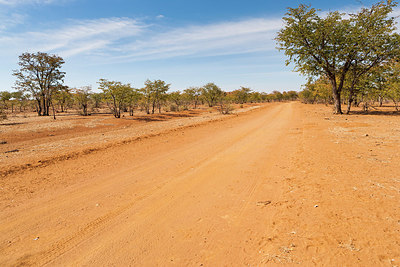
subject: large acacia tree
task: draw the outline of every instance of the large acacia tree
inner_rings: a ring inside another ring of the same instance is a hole
[[[41,52],[35,53],[24,53],[20,55],[18,64],[21,68],[19,70],[15,70],[13,74],[17,77],[16,84],[16,88],[25,91],[27,91],[36,99],[38,108],[37,112],[39,116],[49,116],[49,112],[53,97],[56,91],[60,89],[62,85],[65,76],[65,72],[61,71],[61,67],[65,62],[61,57]]]
[[[293,62],[296,66],[296,70],[306,75],[317,77],[326,76],[330,81],[334,104],[334,113],[341,114],[341,95],[346,78],[352,73],[353,85],[357,83],[360,77],[382,62],[395,56],[398,52],[400,42],[398,34],[394,33],[395,19],[389,16],[397,2],[389,1],[374,4],[371,8],[363,8],[359,13],[346,15],[337,11],[329,13],[325,16],[320,16],[315,8],[305,5],[301,5],[297,8],[288,8],[288,12],[284,18],[285,25],[278,33],[277,40],[280,50],[283,50],[288,57],[287,64]]]

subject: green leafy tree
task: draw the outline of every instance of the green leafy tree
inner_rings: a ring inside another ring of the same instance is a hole
[[[93,103],[93,107],[97,109],[100,108],[100,105],[102,101],[104,98],[104,94],[102,93],[93,93],[92,92],[91,97]]]
[[[337,11],[328,13],[325,17],[318,16],[316,9],[301,4],[298,8],[289,8],[287,14],[283,19],[286,26],[280,30],[276,39],[280,50],[283,50],[288,57],[287,64],[293,62],[296,66],[296,70],[306,75],[319,77],[326,76],[330,81],[334,105],[334,113],[341,114],[341,96],[346,76],[352,69],[357,71],[355,77],[367,72],[374,66],[394,54],[399,45],[399,35],[394,32],[394,19],[388,16],[397,3],[390,1],[380,2],[369,9],[364,9],[348,18]]]
[[[232,105],[232,104],[235,100],[235,98],[233,94],[229,94],[225,92],[223,92],[221,96],[220,98],[219,96],[219,110],[221,113],[222,114],[226,115],[231,113],[234,109]]]
[[[370,87],[370,94],[378,98],[379,104],[381,107],[384,98],[390,99],[394,103],[396,111],[399,111],[400,95],[400,63],[396,61],[391,61],[386,64],[382,65],[379,69],[376,69],[370,77],[369,81]]]
[[[73,98],[72,96],[71,89],[67,86],[60,86],[60,89],[55,92],[54,98],[57,102],[60,108],[61,113],[66,111],[69,104],[73,102]]]
[[[169,89],[170,85],[171,84],[166,84],[166,82],[161,80],[156,80],[152,81],[148,80],[145,83],[145,87],[141,89],[142,94],[144,99],[145,107],[147,114],[150,114],[150,110],[151,108],[151,113],[154,114],[156,108],[158,108],[160,114],[161,112],[161,108],[167,97],[167,93]]]
[[[27,103],[28,99],[29,99],[29,95],[24,93],[23,91],[17,91],[11,93],[11,100],[10,98],[12,112],[14,112],[14,108],[15,106],[19,106],[19,110],[21,113],[23,109]]]
[[[74,89],[75,93],[74,95],[75,99],[82,110],[82,115],[87,116],[89,115],[88,110],[88,108],[91,98],[92,91],[91,86],[85,86],[79,89]]]
[[[168,99],[176,105],[176,111],[180,111],[180,107],[184,104],[184,95],[179,91],[175,91],[177,92],[172,92],[168,94]]]
[[[190,87],[186,89],[185,88],[184,93],[187,95],[187,99],[194,104],[194,109],[196,109],[201,100],[200,97],[201,99],[202,92],[202,88],[198,87]]]
[[[135,106],[137,105],[139,101],[142,97],[142,95],[138,89],[132,88],[128,94],[127,99],[127,104],[129,111],[130,116],[133,116]]]
[[[115,118],[121,118],[121,112],[126,104],[130,93],[133,88],[128,84],[123,84],[117,81],[109,81],[105,79],[100,79],[99,83],[99,87],[103,92],[105,99],[110,106],[112,111]]]
[[[262,94],[259,92],[251,92],[248,99],[249,99],[249,102],[254,103],[260,103],[262,100]]]
[[[16,88],[28,92],[36,99],[38,107],[37,111],[39,116],[49,116],[49,111],[52,104],[52,99],[56,91],[59,90],[65,76],[65,72],[61,71],[61,67],[65,62],[61,57],[41,52],[35,53],[24,53],[20,55],[18,64],[21,68],[19,70],[15,70],[13,74],[17,78],[16,83]]]
[[[1,91],[0,94],[0,99],[2,103],[3,109],[7,109],[8,107],[9,102],[11,99],[13,97],[11,92],[5,91]]]
[[[220,87],[219,87],[213,83],[209,83],[205,85],[204,85],[202,89],[202,95],[205,100],[208,104],[209,107],[212,107],[217,104],[223,95],[223,92]]]
[[[330,84],[329,80],[325,77],[321,77],[315,80],[311,79],[304,85],[305,89],[299,95],[300,98],[303,103],[322,103],[326,104],[331,103],[332,98],[332,94],[330,88]]]
[[[288,100],[293,101],[298,99],[298,93],[295,91],[288,91],[287,93],[286,91],[287,99]]]
[[[249,98],[250,92],[251,94],[251,90],[252,89],[241,86],[241,88],[234,91],[232,93],[234,101],[235,102],[239,104],[243,104],[247,102]]]
[[[393,17],[388,17],[397,3],[389,1],[387,3],[381,2],[372,6],[371,8],[364,8],[359,12],[355,14],[350,14],[351,20],[353,41],[356,45],[357,49],[352,56],[352,61],[348,77],[349,88],[348,97],[348,103],[346,113],[349,114],[354,96],[356,92],[358,83],[363,83],[363,80],[368,73],[372,72],[374,68],[379,68],[381,64],[398,57],[399,52],[400,38],[398,34],[394,33],[395,29],[395,21]]]

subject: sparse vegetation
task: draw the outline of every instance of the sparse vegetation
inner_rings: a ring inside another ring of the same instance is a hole
[[[65,61],[60,57],[55,55],[51,55],[41,52],[36,53],[23,53],[19,58],[19,63],[20,69],[13,72],[17,79],[16,84],[17,89],[28,92],[34,97],[37,102],[37,111],[39,116],[49,116],[49,112],[52,101],[57,91],[61,90],[64,77],[66,73],[60,70]]]
[[[351,107],[358,85],[362,84],[362,80],[377,68],[381,67],[387,62],[398,58],[400,51],[400,35],[395,32],[395,20],[390,15],[397,3],[392,1],[378,3],[369,8],[363,8],[355,14],[344,14],[337,11],[331,11],[325,16],[321,16],[316,9],[302,4],[297,8],[288,8],[288,12],[284,18],[285,27],[280,30],[276,39],[280,50],[283,50],[288,57],[287,64],[291,62],[295,64],[296,70],[305,75],[315,78],[329,80],[334,107],[334,114],[342,114],[342,94],[346,94]],[[307,92],[303,95],[315,97],[313,93]]]
[[[40,116],[50,116],[50,108],[52,108],[54,118],[57,113],[66,113],[71,110],[85,116],[98,112],[105,112],[109,109],[115,118],[121,118],[123,112],[129,112],[129,116],[133,116],[135,108],[139,107],[148,114],[154,114],[157,109],[160,114],[164,106],[169,105],[167,111],[178,112],[192,108],[196,109],[200,106],[205,104],[210,108],[218,110],[223,114],[230,114],[234,108],[233,104],[240,104],[242,108],[244,103],[256,103],[278,101],[292,101],[298,98],[297,92],[293,91],[284,92],[274,91],[270,94],[257,92],[243,86],[236,90],[231,92],[224,91],[214,83],[208,83],[201,87],[190,87],[182,91],[169,92],[171,85],[161,80],[146,81],[142,89],[135,89],[128,83],[99,79],[98,88],[102,92],[94,92],[90,86],[84,86],[77,89],[62,84],[66,73],[60,70],[65,61],[61,57],[40,52],[36,53],[24,53],[19,58],[20,69],[13,72],[16,78],[15,88],[19,90],[14,92],[4,91],[0,92],[0,108],[2,118],[6,118],[7,112],[13,113],[17,112],[34,111]]]

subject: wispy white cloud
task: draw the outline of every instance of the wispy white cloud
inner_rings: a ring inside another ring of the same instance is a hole
[[[273,41],[276,32],[282,25],[281,19],[249,19],[235,22],[227,22],[208,25],[190,26],[171,30],[155,34],[149,37],[128,43],[120,47],[120,53],[116,58],[136,60],[166,58],[180,56],[210,56],[236,54],[246,53],[274,49],[275,45]]]
[[[273,38],[276,32],[282,25],[281,19],[266,19],[262,18],[212,24],[182,27],[159,30],[159,25],[151,25],[129,18],[105,18],[93,20],[71,21],[65,26],[59,28],[0,36],[0,46],[27,51],[42,51],[59,54],[64,57],[69,57],[77,55],[102,55],[97,59],[106,62],[120,62],[157,59],[184,56],[202,57],[222,55],[240,54],[275,49]]]
[[[31,4],[50,4],[59,2],[61,1],[53,0],[0,0],[0,5],[13,6]]]
[[[8,29],[14,26],[21,24],[25,21],[26,18],[27,17],[21,14],[15,13],[8,14],[0,13],[0,22],[1,20],[0,27],[0,32],[4,30]]]
[[[67,25],[57,29],[53,29],[38,31],[27,32],[0,37],[0,46],[3,45],[5,47],[10,46],[9,49],[15,49],[27,51],[41,51],[60,54],[65,57],[68,57],[84,53],[89,53],[94,51],[111,49],[111,45],[118,43],[121,39],[131,37],[137,35],[142,31],[144,26],[135,20],[127,18],[107,18],[103,19],[76,21],[72,21]]]

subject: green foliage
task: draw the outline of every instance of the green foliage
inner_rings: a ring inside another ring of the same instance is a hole
[[[377,69],[369,76],[367,89],[369,94],[370,95],[381,100],[384,98],[390,99],[395,105],[396,110],[399,111],[400,93],[400,63],[396,61],[391,61],[386,64],[382,65],[379,69]],[[362,91],[365,93],[366,90]]]
[[[127,102],[126,102],[128,109],[129,107],[129,112],[130,116],[133,116],[134,107],[138,104],[139,100],[143,97],[138,89],[132,88],[132,90],[130,90],[127,97]]]
[[[179,111],[181,106],[184,104],[185,96],[179,91],[175,91],[177,92],[172,92],[168,94],[168,99],[176,105],[176,111]]]
[[[194,105],[194,109],[196,109],[198,104],[200,103],[202,94],[202,88],[198,87],[190,87],[186,89],[185,88],[184,92],[188,101],[192,102]]]
[[[150,108],[152,109],[151,113],[154,114],[156,108],[160,109],[159,110],[159,113],[161,113],[161,108],[165,101],[166,101],[167,95],[168,89],[169,91],[170,84],[166,84],[165,81],[160,80],[156,80],[152,81],[148,80],[145,83],[145,87],[140,90],[140,91],[143,95],[144,103],[147,114],[150,114]]]
[[[219,87],[213,83],[208,83],[202,87],[202,95],[205,101],[208,103],[209,107],[212,107],[218,103],[220,99],[223,95],[223,92],[220,87]]]
[[[222,114],[226,115],[231,113],[234,109],[232,105],[232,104],[235,100],[235,98],[233,94],[228,94],[224,92],[220,98],[219,99],[219,110],[221,113]]]
[[[316,80],[309,79],[308,83],[305,86],[304,85],[305,89],[299,93],[299,97],[302,102],[305,103],[322,103],[327,104],[332,102],[332,94],[330,88],[330,84],[328,79],[324,77],[322,77]]]
[[[134,89],[128,84],[122,84],[121,82],[113,81],[109,81],[105,79],[100,79],[99,83],[99,87],[103,92],[106,101],[110,106],[112,111],[115,118],[121,118],[121,112],[128,101],[130,94]]]
[[[82,115],[86,116],[89,115],[88,110],[88,106],[91,99],[91,93],[92,95],[91,86],[84,86],[83,88],[73,90],[75,91],[74,97],[78,104],[82,109]]]
[[[249,98],[251,91],[251,90],[252,89],[241,86],[241,88],[236,90],[232,92],[233,98],[235,103],[243,104],[247,102]]]
[[[54,99],[60,107],[61,111],[62,112],[66,111],[69,105],[72,105],[73,101],[73,96],[71,92],[71,89],[67,86],[60,86],[59,90],[55,92]]]
[[[12,93],[7,91],[1,91],[0,94],[0,99],[2,103],[3,107],[3,108],[7,108],[8,101],[12,98]]]
[[[330,81],[335,107],[335,113],[341,113],[341,96],[346,76],[353,71],[355,84],[360,77],[382,62],[392,58],[399,54],[400,37],[394,30],[394,18],[388,16],[397,4],[395,1],[378,2],[370,8],[364,8],[356,14],[351,14],[347,17],[337,11],[330,12],[324,17],[319,16],[316,9],[301,4],[298,8],[289,8],[287,14],[283,19],[286,26],[280,30],[276,39],[280,50],[283,50],[288,57],[287,64],[292,62],[296,65],[295,69],[303,74],[314,77],[327,77]]]
[[[17,78],[16,83],[16,88],[20,90],[29,92],[36,100],[38,105],[38,115],[48,116],[52,98],[57,91],[59,90],[65,76],[65,72],[60,71],[64,61],[61,57],[41,52],[35,53],[24,53],[20,55],[18,64],[21,68],[19,70],[15,70],[13,74]]]
[[[92,93],[91,96],[92,101],[94,106],[92,107],[96,108],[100,108],[100,105],[102,101],[104,98],[104,94],[102,93]]]

